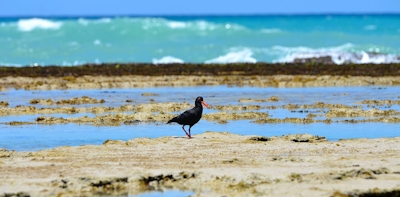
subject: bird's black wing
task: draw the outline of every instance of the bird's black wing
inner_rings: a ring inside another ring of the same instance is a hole
[[[195,108],[190,109],[175,117],[166,123],[176,122],[182,125],[193,125],[197,123],[200,120],[202,112],[201,109],[195,107]]]
[[[188,110],[184,112],[177,117],[177,119],[184,122],[189,122],[187,121],[194,119],[196,117],[196,113],[197,114],[195,109],[191,109],[189,110]]]

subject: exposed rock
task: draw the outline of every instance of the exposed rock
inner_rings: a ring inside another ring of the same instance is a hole
[[[194,173],[181,172],[177,174],[171,174],[163,175],[163,174],[152,176],[153,175],[142,176],[139,180],[140,184],[148,189],[154,190],[158,189],[164,185],[168,185],[168,182],[172,182],[181,181],[193,178],[196,178],[196,174]]]
[[[259,118],[252,122],[260,124],[271,123],[298,123],[307,124],[317,122],[311,118],[290,118],[288,117],[283,119],[275,118]]]
[[[281,99],[275,96],[271,96],[270,98],[266,99],[258,99],[246,98],[242,98],[237,101],[239,102],[273,102],[278,101]]]
[[[316,135],[306,134],[296,134],[294,135],[290,135],[283,137],[285,138],[291,140],[289,141],[298,142],[311,142],[309,143],[322,142],[327,141],[327,139],[325,137]]]
[[[158,94],[152,93],[143,93],[140,95],[145,96],[158,96]]]
[[[258,141],[262,142],[269,141],[272,139],[267,137],[261,136],[255,136],[253,137],[249,137],[248,140],[251,141]]]
[[[254,119],[266,117],[268,117],[268,113],[262,112],[250,112],[236,113],[218,112],[216,113],[212,113],[204,114],[202,117],[203,119],[211,121],[222,121],[235,120],[239,120],[250,119],[248,120]]]
[[[128,183],[128,177],[125,177],[121,178],[109,178],[102,180],[97,180],[90,183],[91,186],[93,187],[100,188],[103,190],[120,190],[122,186],[123,188],[125,183]]]
[[[365,100],[361,101],[361,104],[376,105],[380,106],[385,105],[400,105],[400,100]]]
[[[9,103],[5,101],[0,101],[0,107],[8,107],[9,105]]]
[[[336,117],[353,117],[366,116],[364,117],[373,116],[382,116],[399,115],[400,113],[400,112],[393,110],[380,110],[375,108],[373,109],[364,110],[358,109],[338,108],[334,109],[331,109],[324,115],[329,118]]]
[[[28,193],[24,192],[20,192],[16,193],[4,193],[4,195],[2,196],[2,194],[0,194],[0,197],[1,197],[5,196],[3,197],[28,197],[32,196]]]
[[[232,111],[243,110],[259,110],[263,108],[262,106],[258,105],[218,105],[214,106],[211,106],[211,109],[215,109],[223,111],[232,110]]]
[[[294,59],[294,63],[307,63],[320,64],[324,64],[331,65],[336,63],[333,61],[331,56],[322,56],[320,57],[304,58],[296,58]]]
[[[34,99],[30,101],[30,104],[34,104],[51,105],[55,105],[53,104],[62,105],[73,105],[88,104],[92,104],[105,103],[105,100],[103,99],[99,100],[85,96],[80,97],[82,98],[75,97],[77,98],[69,99],[65,100],[53,101],[50,99]]]

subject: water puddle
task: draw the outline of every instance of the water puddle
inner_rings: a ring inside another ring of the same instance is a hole
[[[178,136],[185,137],[180,125],[174,124],[161,124],[157,125],[153,124],[137,123],[139,124],[126,125],[115,127],[103,126],[99,127],[88,125],[62,124],[62,125],[26,125],[18,126],[0,125],[0,147],[11,150],[22,151],[31,151],[57,147],[58,146],[77,146],[91,144],[100,145],[107,140],[127,140],[135,138],[154,138],[168,136]],[[292,134],[307,133],[315,135],[325,136],[329,140],[333,140],[357,138],[368,138],[391,137],[399,136],[399,125],[394,123],[364,123],[360,124],[344,123],[337,123],[327,124],[323,123],[303,124],[287,123],[255,124],[245,120],[237,121],[232,121],[227,124],[220,124],[202,120],[192,128],[192,133],[194,138],[199,134],[209,131],[222,132],[228,132],[236,134],[245,135],[278,136]]]

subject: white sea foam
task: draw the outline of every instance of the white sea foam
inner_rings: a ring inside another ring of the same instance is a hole
[[[212,31],[216,29],[217,28],[215,24],[209,22],[203,21],[196,21],[196,25],[198,29],[204,31],[204,30],[208,30]]]
[[[93,44],[96,45],[101,45],[101,41],[97,39],[95,40],[94,40]]]
[[[178,21],[170,20],[162,18],[144,18],[146,19],[140,18],[142,19],[132,19],[132,21],[142,23],[142,29],[149,30],[149,29],[158,28],[164,28],[166,27],[172,29],[181,29],[207,31],[212,31],[217,29],[232,30],[238,30],[247,29],[241,25],[229,23],[225,24],[219,24],[202,20],[186,21]]]
[[[162,64],[177,63],[184,63],[184,61],[178,58],[176,58],[172,56],[165,56],[160,59],[153,58],[152,61],[155,64]]]
[[[110,18],[102,18],[94,20],[95,23],[108,23],[112,22],[112,19]]]
[[[83,18],[79,18],[78,21],[79,24],[86,26],[89,24],[89,20]]]
[[[25,66],[21,64],[9,63],[0,62],[0,66],[14,67],[18,67]]]
[[[361,52],[362,57],[361,58],[359,61],[359,63],[372,63],[376,64],[385,63],[400,63],[400,59],[398,56],[391,54],[377,54],[371,53]]]
[[[72,63],[67,61],[63,61],[61,65],[64,66],[76,66],[85,64],[88,62],[83,61],[79,61],[77,60],[73,62]]]
[[[186,23],[182,22],[174,21],[171,21],[167,22],[167,25],[171,28],[173,29],[184,28],[186,27]]]
[[[357,52],[348,52],[355,47],[352,43],[348,43],[343,45],[335,47],[323,48],[319,48],[315,49],[307,47],[287,47],[277,46],[273,47],[273,50],[281,51],[280,52],[285,55],[279,59],[273,62],[293,62],[297,59],[302,59],[317,58],[329,56],[335,64],[353,63],[357,64],[368,63],[373,63],[377,64],[382,63],[400,63],[400,59],[397,55],[389,54],[385,54],[377,53],[380,49],[374,49],[373,52],[367,52],[363,51]]]
[[[377,27],[374,25],[366,25],[365,27],[364,25],[364,30],[368,30],[371,31],[376,29]]]
[[[20,19],[18,22],[18,29],[21,31],[31,31],[34,29],[59,29],[62,25],[62,23],[60,22],[56,22],[46,19],[36,18],[33,18],[29,19]]]
[[[313,49],[313,48],[301,46],[297,47],[290,47],[278,46],[274,46],[273,45],[272,50],[274,50],[287,53],[310,52],[320,52],[318,51],[324,52],[328,52],[332,51],[337,52],[346,50],[354,48],[354,44],[350,43],[347,43],[342,45],[333,47],[321,48]]]
[[[282,32],[282,30],[278,28],[271,28],[269,29],[262,29],[261,31],[262,33],[271,34],[278,33]]]
[[[91,19],[79,18],[78,21],[79,24],[86,26],[90,24],[97,24],[104,23],[108,23],[112,22],[112,19],[110,18],[105,18],[95,19]]]
[[[205,63],[236,63],[241,62],[256,63],[257,61],[256,59],[252,57],[253,53],[250,49],[246,48],[239,50],[235,48],[233,49],[231,49],[231,51],[224,55],[210,60],[205,61]]]

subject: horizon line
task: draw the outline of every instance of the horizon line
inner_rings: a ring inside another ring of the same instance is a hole
[[[213,17],[217,17],[227,16],[225,17],[233,16],[231,17],[238,16],[336,16],[347,16],[354,15],[352,16],[375,15],[400,15],[400,12],[364,12],[366,13],[359,12],[355,13],[343,12],[328,12],[326,13],[256,13],[252,14],[248,13],[235,14],[231,13],[221,14],[212,13],[208,14],[204,13],[204,14],[149,14],[89,14],[85,15],[73,14],[48,15],[44,14],[38,15],[1,15],[0,13],[0,18],[33,18],[40,17],[69,18],[87,17],[91,18],[106,17],[110,17],[114,18],[119,17]]]

